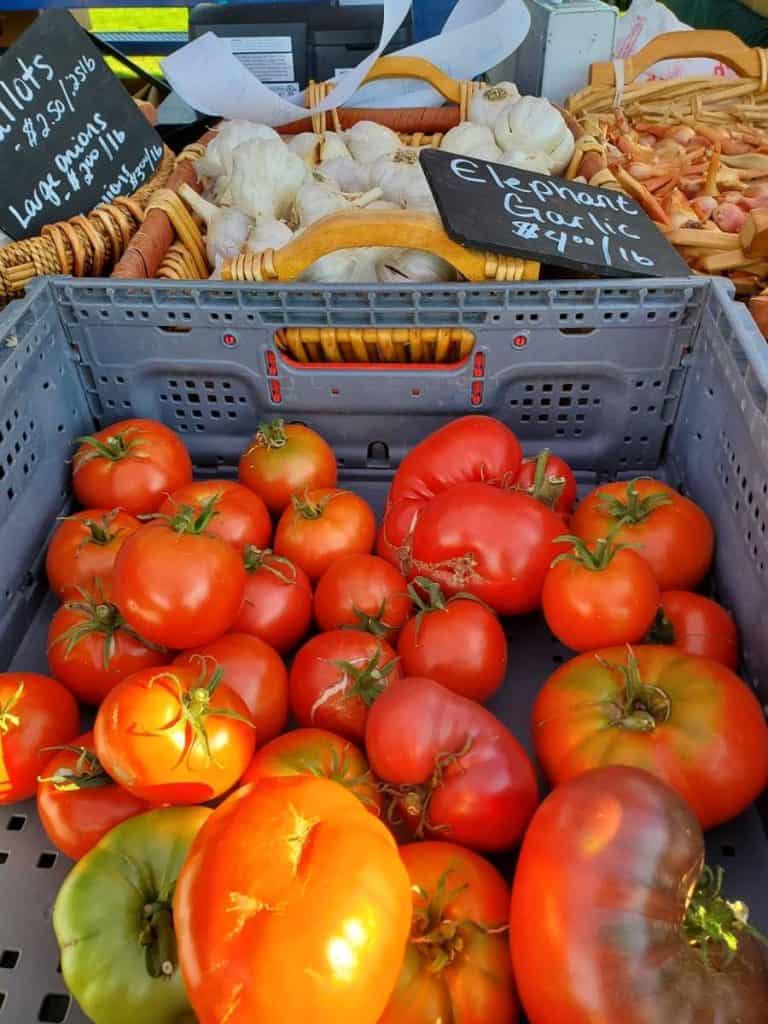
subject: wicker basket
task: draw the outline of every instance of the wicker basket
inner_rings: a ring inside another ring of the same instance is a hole
[[[225,280],[256,281],[291,281],[321,256],[340,249],[367,246],[404,246],[429,250],[443,258],[468,280],[481,281],[537,280],[540,266],[536,261],[468,250],[449,239],[437,217],[410,211],[383,213],[363,210],[355,213],[342,212],[322,219],[278,251],[242,255],[224,265],[222,275]],[[155,277],[178,280],[202,279],[210,276],[201,229],[176,191],[183,182],[200,191],[193,164],[213,136],[211,132],[182,153],[166,188],[158,190],[148,203],[146,219],[112,275],[130,279]],[[478,84],[454,80],[425,60],[392,56],[379,59],[365,81],[388,78],[418,78],[431,84],[453,106],[383,110],[337,109],[292,124],[280,130],[287,135],[305,131],[342,130],[361,120],[373,120],[397,131],[405,145],[438,145],[445,132],[466,119],[469,101]],[[334,87],[329,83],[312,83],[306,99],[311,108],[327,96]]]

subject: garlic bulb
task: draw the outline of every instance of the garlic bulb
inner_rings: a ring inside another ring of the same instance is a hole
[[[471,122],[465,122],[449,130],[442,141],[440,148],[446,151],[471,157],[491,160],[498,159],[500,154],[492,132],[488,126],[475,124]]]
[[[303,228],[307,227],[324,216],[349,207],[349,202],[344,196],[324,182],[316,180],[311,180],[304,183],[296,194],[289,218],[290,222]]]
[[[337,182],[342,192],[359,192],[367,190],[370,186],[370,175],[369,168],[358,163],[350,157],[337,157],[323,162],[315,169],[329,178]]]
[[[366,209],[371,210],[401,210],[404,208],[402,204],[399,204],[385,200],[379,199],[367,204]]]
[[[259,253],[269,249],[279,249],[293,238],[293,232],[284,222],[265,218],[261,218],[254,223],[249,232],[244,247],[251,252]]]
[[[319,155],[319,161],[322,162],[333,159],[340,158],[350,158],[350,152],[339,133],[328,131],[321,136]]]
[[[549,158],[544,154],[540,152],[536,153],[527,153],[521,149],[515,148],[502,154],[501,162],[506,165],[534,172],[541,172],[545,174],[551,173],[551,164]]]
[[[550,164],[550,173],[556,175],[562,174],[568,166],[575,150],[575,141],[569,129],[567,135],[563,137],[557,147],[548,155]]]
[[[240,207],[253,218],[266,217],[273,219],[284,219],[288,214],[297,192],[307,178],[308,170],[303,160],[289,149],[279,140],[262,140],[254,139],[241,144],[235,150],[233,156],[233,168],[229,186],[233,205]]]
[[[553,157],[557,154],[556,161],[561,171],[570,159],[575,145],[572,135],[559,111],[547,99],[530,96],[524,96],[516,103],[502,111],[494,125],[494,133],[497,144],[506,151],[517,149],[530,153],[544,153],[554,165]]]
[[[195,169],[200,178],[215,178],[223,174],[229,174],[231,170],[233,150],[239,145],[251,139],[280,139],[278,134],[272,127],[243,120],[236,119],[224,123],[219,129],[214,139],[209,143],[203,156],[195,162]]]
[[[495,122],[501,112],[520,98],[519,91],[514,83],[504,81],[494,85],[484,86],[481,91],[475,94],[470,101],[468,111],[470,121],[476,124],[487,126],[492,129]]]
[[[184,183],[179,187],[179,194],[191,209],[202,218],[206,225],[206,254],[210,265],[215,267],[217,258],[225,259],[238,255],[245,241],[252,223],[250,218],[241,210],[234,207],[219,208],[200,196],[188,184]]]
[[[321,257],[304,272],[300,280],[321,283],[372,283],[377,281],[376,263],[380,249],[367,248],[344,249]]]
[[[322,139],[321,135],[311,132],[302,132],[289,139],[286,144],[291,151],[302,158],[309,166],[314,166],[318,161],[319,153],[319,149]]]
[[[398,135],[390,129],[374,122],[364,120],[358,122],[345,132],[344,140],[353,158],[361,164],[370,164],[384,156],[392,154],[402,146]]]
[[[452,281],[458,276],[452,266],[431,252],[407,249],[394,249],[377,263],[378,280],[387,283]]]
[[[385,199],[408,207],[431,196],[431,191],[419,162],[418,149],[400,148],[390,156],[381,158],[371,165],[371,182],[381,188]]]

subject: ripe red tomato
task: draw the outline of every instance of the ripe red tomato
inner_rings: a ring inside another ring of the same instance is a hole
[[[211,515],[206,527],[207,532],[233,544],[240,550],[246,543],[261,548],[268,546],[272,535],[272,521],[263,500],[246,487],[230,480],[215,480],[193,481],[167,497],[159,509],[159,513],[173,517],[185,510],[193,521],[210,509]]]
[[[376,1024],[397,979],[410,926],[411,900],[408,877],[388,829],[344,788],[323,778],[270,778],[239,789],[214,811],[198,834],[183,865],[175,891],[173,913],[181,971],[198,1024],[248,1024],[278,1020],[283,1024],[331,1023],[336,1024]]]
[[[98,705],[109,690],[128,675],[138,670],[164,664],[167,660],[168,652],[144,641],[124,620],[116,606],[105,599],[103,591],[95,584],[90,590],[82,589],[78,600],[71,600],[61,606],[54,615],[49,629],[47,650],[49,666],[52,675],[70,689],[80,701]]]
[[[653,479],[640,478],[629,482],[615,482],[596,488],[578,504],[571,522],[571,529],[590,546],[609,535],[614,542],[632,545],[651,565],[661,589],[689,589],[701,582],[710,567],[714,549],[714,533],[707,516],[696,504],[665,484]]]
[[[128,624],[147,640],[176,650],[209,643],[230,629],[240,611],[245,587],[245,572],[240,555],[232,545],[206,531],[204,515],[199,522],[155,520],[134,533],[122,547],[115,566],[114,600]]]
[[[721,894],[722,872],[704,867],[705,847],[700,827],[683,800],[656,778],[636,768],[612,767],[592,771],[558,787],[539,808],[525,836],[514,879],[510,918],[510,940],[515,979],[530,1024],[677,1024],[699,1022],[764,1024],[768,995],[768,963],[762,943],[746,925],[746,906],[728,902]]]
[[[251,634],[265,641],[282,654],[292,651],[309,631],[312,618],[312,590],[308,575],[290,560],[274,554],[270,551],[247,546],[243,553],[246,576],[243,604],[232,628],[234,632]]]
[[[326,631],[345,626],[352,626],[385,638],[395,636],[411,613],[411,602],[406,592],[407,582],[401,573],[387,561],[374,555],[358,555],[352,554],[334,561],[319,579],[314,598],[314,614],[319,629]]]
[[[96,756],[92,733],[89,732],[58,748],[43,769],[37,788],[37,807],[41,822],[47,836],[60,851],[73,860],[81,859],[107,832],[123,821],[148,809],[148,804],[121,788],[107,775]]]
[[[394,806],[416,836],[435,836],[479,850],[504,850],[518,843],[538,801],[538,789],[533,766],[519,742],[492,714],[476,702],[453,693],[432,680],[412,677],[394,680],[378,698],[369,712],[366,728],[366,750],[374,773],[388,785],[395,798]]]
[[[513,1024],[519,1018],[506,932],[510,890],[499,872],[479,855],[449,842],[423,842],[404,846],[399,853],[411,880],[413,912],[410,938],[400,976],[379,1024],[433,1024],[437,1021],[459,1021],[463,1024]]]
[[[572,470],[565,461],[545,448],[533,458],[523,459],[515,484],[515,488],[537,499],[563,516],[570,515],[577,493],[577,484]]]
[[[659,614],[648,635],[648,642],[656,644],[671,644],[690,654],[706,656],[733,669],[737,668],[739,660],[739,640],[737,627],[731,615],[719,604],[697,593],[671,590],[662,593]]]
[[[364,754],[351,742],[327,730],[299,728],[277,737],[257,751],[242,780],[244,784],[267,778],[301,775],[327,778],[343,786],[356,796],[374,814],[380,814],[382,799]]]
[[[552,561],[563,548],[556,540],[562,533],[563,523],[561,516],[527,495],[474,482],[455,486],[438,495],[419,513],[410,543],[409,574],[426,576],[438,582],[446,593],[467,592],[479,598],[500,614],[520,614],[539,608],[544,579]]]
[[[609,764],[623,764],[647,769],[662,779],[686,800],[706,829],[738,815],[758,797],[768,782],[768,729],[759,703],[751,689],[726,667],[707,658],[688,655],[673,647],[642,646],[604,649],[579,656],[564,664],[549,678],[536,699],[532,718],[534,743],[538,760],[554,786],[591,769]]]
[[[394,476],[387,502],[387,509],[376,552],[402,568],[401,551],[421,510],[436,496],[458,484],[480,482],[499,487],[511,485],[519,471],[522,455],[520,445],[513,432],[498,420],[489,416],[473,415],[451,421],[427,437],[405,456]]]
[[[376,528],[375,515],[366,501],[351,492],[343,490],[311,490],[301,497],[295,497],[278,522],[274,540],[274,549],[276,554],[286,557],[302,568],[313,581],[317,581],[333,562],[345,554],[369,554],[374,543]]]
[[[73,487],[77,500],[87,508],[118,508],[133,515],[155,512],[166,496],[192,480],[192,466],[189,453],[177,434],[159,422],[143,419],[129,419],[114,424],[90,436],[83,437],[73,459]]]
[[[211,668],[218,666],[223,673],[222,682],[240,696],[247,708],[253,724],[254,741],[257,748],[281,733],[285,727],[288,715],[288,691],[287,670],[278,653],[265,642],[254,636],[232,632],[209,644],[184,652],[175,659],[174,664],[185,665],[198,670],[203,666]]]
[[[335,455],[325,440],[313,430],[301,424],[285,424],[284,420],[279,419],[261,424],[250,446],[242,456],[239,465],[239,480],[261,497],[273,514],[280,515],[290,504],[293,496],[311,490],[334,488],[337,481],[337,467]]]
[[[51,540],[46,557],[46,571],[51,589],[61,601],[77,592],[77,587],[90,587],[97,578],[105,584],[111,579],[115,560],[120,549],[127,538],[141,526],[139,520],[117,509],[110,511],[94,509],[80,512],[65,518],[57,528]]]
[[[44,675],[24,672],[0,673],[0,804],[14,803],[32,796],[37,789],[37,778],[49,757],[49,752],[45,749],[70,742],[79,732],[79,712],[74,698],[61,684]]]
[[[557,639],[567,647],[577,651],[595,650],[595,648],[642,641],[653,622],[659,605],[660,591],[651,566],[634,550],[619,547],[604,539],[597,542],[592,551],[577,537],[566,537],[572,549],[556,559],[546,576],[542,594],[542,609],[548,626]]]
[[[410,587],[417,613],[401,631],[397,649],[405,676],[420,676],[432,679],[454,692],[482,703],[490,699],[504,681],[507,665],[507,644],[505,634],[495,614],[477,600],[456,596],[446,600],[438,584],[419,576]]]
[[[300,725],[328,729],[356,742],[363,742],[369,709],[385,688],[401,675],[395,652],[388,643],[370,634],[353,630],[335,630],[312,637],[296,653],[289,676],[289,692],[292,711]]]
[[[230,789],[241,777],[254,752],[254,732],[245,702],[231,689],[220,683],[221,670],[206,673],[206,668],[172,665],[138,672],[126,678],[108,694],[98,710],[94,726],[94,739],[98,758],[113,779],[134,795],[153,804],[190,804],[206,802]]]

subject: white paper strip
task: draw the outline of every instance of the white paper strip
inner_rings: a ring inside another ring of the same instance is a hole
[[[303,93],[290,101],[279,97],[256,78],[233,55],[228,41],[207,33],[162,61],[166,78],[176,93],[193,108],[208,115],[243,119],[275,126],[290,123],[308,116]],[[470,79],[500,62],[517,48],[526,36],[530,25],[530,16],[523,0],[460,0],[440,35],[398,51],[398,55],[423,56],[455,78]],[[411,0],[385,0],[381,38],[376,49],[355,67],[341,76],[332,94],[313,110],[321,112],[343,105],[354,98],[352,106],[432,106],[444,101],[424,83],[397,80],[372,83],[360,88],[361,83],[404,19],[411,5]]]

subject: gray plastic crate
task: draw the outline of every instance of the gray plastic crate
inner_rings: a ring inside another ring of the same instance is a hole
[[[45,670],[45,635],[54,605],[42,577],[42,560],[53,517],[69,506],[68,464],[73,436],[130,415],[157,417],[182,432],[200,471],[227,474],[261,417],[279,415],[308,422],[326,435],[341,458],[343,479],[380,508],[392,471],[411,445],[450,418],[474,411],[492,413],[512,426],[531,452],[546,442],[574,463],[583,486],[614,476],[651,472],[681,487],[706,508],[719,534],[714,584],[741,624],[747,678],[756,686],[768,679],[768,512],[768,349],[746,313],[721,282],[696,281],[503,286],[314,291],[297,285],[273,290],[204,284],[193,289],[156,282],[147,285],[62,281],[38,283],[0,318],[0,665]],[[0,1024],[86,1020],[64,990],[49,920],[52,903],[69,863],[49,847],[31,803],[0,810]],[[464,326],[477,334],[476,351],[465,365],[443,368],[299,368],[280,357],[273,342],[276,328],[295,325]],[[536,616],[506,623],[513,655],[509,681],[491,705],[526,744],[531,704],[544,678],[568,656]],[[756,925],[768,930],[768,840],[756,808],[708,835],[709,858],[728,869],[727,890],[749,900]],[[482,403],[472,404],[473,383],[483,385]],[[474,355],[485,357],[479,377]]]

